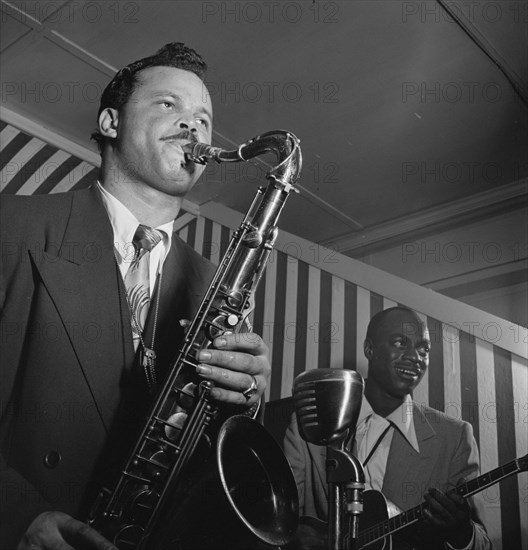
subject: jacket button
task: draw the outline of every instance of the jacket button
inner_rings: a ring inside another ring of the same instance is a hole
[[[59,452],[55,451],[49,451],[44,458],[44,465],[48,468],[52,469],[56,467],[60,462],[62,457],[61,456]]]

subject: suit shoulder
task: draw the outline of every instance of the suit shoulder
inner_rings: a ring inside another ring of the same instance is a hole
[[[26,224],[29,219],[32,225],[48,219],[54,219],[70,209],[75,193],[76,192],[68,192],[64,193],[35,195],[2,195],[0,198],[1,222],[6,225],[15,226],[19,224]]]
[[[415,410],[417,410],[422,413],[425,418],[435,429],[444,430],[451,432],[460,432],[468,430],[472,432],[472,428],[470,423],[459,418],[451,416],[439,410],[426,406],[414,403]],[[415,422],[417,417],[415,413]]]

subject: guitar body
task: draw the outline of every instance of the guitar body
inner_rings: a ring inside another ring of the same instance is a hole
[[[381,492],[374,490],[368,490],[363,493],[363,504],[364,512],[360,515],[359,522],[359,533],[389,518],[388,505],[387,500]],[[392,536],[388,535],[384,539],[374,542],[366,547],[370,550],[393,550]]]
[[[386,498],[381,492],[374,490],[368,490],[363,493],[364,513],[360,515],[359,524],[359,529],[360,537],[362,532],[388,519],[389,517],[394,515],[393,511],[398,513],[399,511],[396,506],[386,499]],[[382,539],[365,546],[359,548],[356,550],[392,550],[414,550],[412,543],[405,539],[402,534],[397,533],[393,535],[389,534]]]

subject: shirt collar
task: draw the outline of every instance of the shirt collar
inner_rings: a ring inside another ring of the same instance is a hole
[[[128,258],[128,262],[135,252],[132,244],[134,235],[140,223],[134,215],[125,205],[109,192],[97,180],[97,187],[100,191],[102,200],[109,217],[114,233],[114,242],[118,255],[118,262],[120,263]],[[174,224],[174,220],[154,228],[164,232],[163,243],[165,244],[166,252],[170,249]]]
[[[416,452],[420,452],[415,429],[414,422],[412,399],[410,395],[407,395],[401,405],[386,417],[387,420],[390,420]],[[363,396],[358,422],[358,426],[370,416],[370,415],[375,414],[370,404],[365,396]]]

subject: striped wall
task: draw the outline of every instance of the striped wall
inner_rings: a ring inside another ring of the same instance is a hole
[[[0,168],[0,192],[12,194],[34,194],[53,193],[85,187],[96,178],[97,170],[94,166],[43,141],[18,130],[12,126],[0,120],[0,143],[1,147]]]
[[[336,275],[335,262],[343,261],[338,256],[315,245],[308,247],[309,253],[300,256],[293,240],[292,247],[273,252],[257,293],[252,322],[270,348],[273,370],[266,397],[269,402],[290,396],[294,376],[307,369],[320,367],[351,368],[366,376],[367,364],[362,352],[362,344],[369,319],[373,314],[396,303],[384,295],[395,296],[393,288],[375,292],[363,281],[360,286],[353,270],[345,275]],[[485,472],[528,452],[528,363],[526,357],[507,349],[494,331],[515,331],[522,344],[513,349],[526,349],[523,327],[487,324],[485,331],[475,332],[471,324],[449,323],[435,319],[435,311],[424,307],[421,313],[430,330],[432,345],[430,368],[413,397],[418,403],[431,406],[471,423],[481,452],[481,470]],[[52,193],[86,186],[95,178],[96,170],[93,165],[1,122],[0,127],[1,158],[0,189],[2,193]],[[498,550],[528,549],[528,474],[523,473],[481,493],[485,514],[484,520]],[[223,223],[191,212],[182,212],[175,223],[180,236],[204,256],[217,263],[226,250],[232,229],[240,222],[241,217]]]
[[[366,377],[367,363],[362,350],[367,325],[372,315],[398,303],[346,280],[275,250],[257,292],[256,305],[252,321],[256,332],[262,335],[269,347],[272,358],[272,376],[266,392],[267,401],[273,401],[290,396],[294,377],[305,370],[318,367],[351,368]],[[413,397],[417,403],[445,411],[449,416],[471,422],[481,454],[481,472],[486,472],[528,452],[528,363],[526,359],[427,315],[421,314],[430,331],[432,346],[430,366]],[[483,519],[497,549],[512,550],[528,549],[528,474],[524,473],[487,489],[479,495],[485,515]],[[216,261],[226,249],[229,239],[229,229],[203,217],[194,218],[179,231],[180,236],[209,259]],[[499,328],[490,324],[488,330],[491,341],[496,338],[490,333]]]

